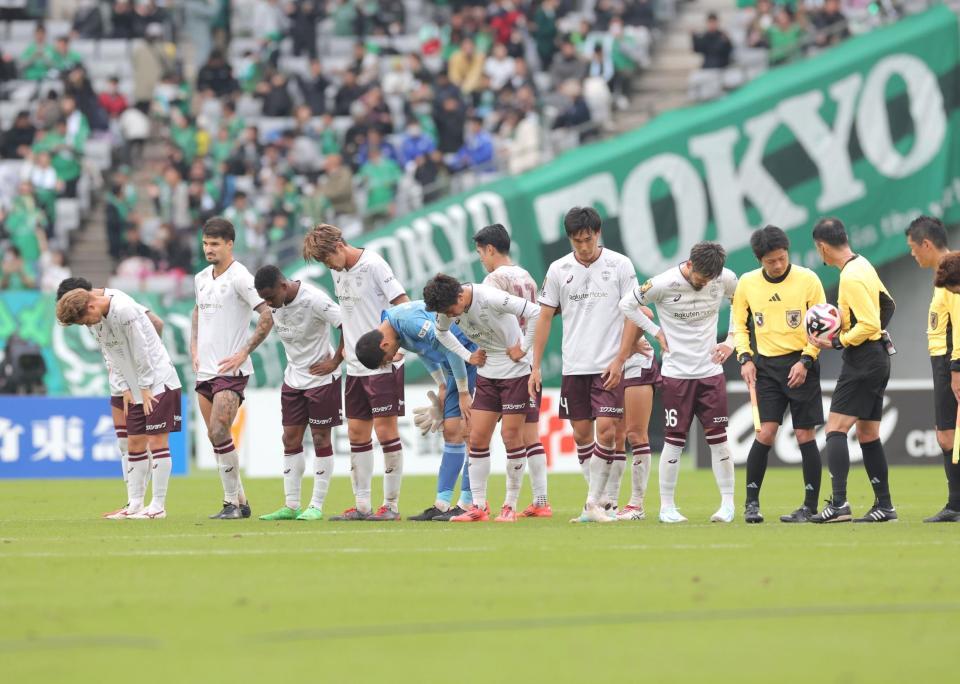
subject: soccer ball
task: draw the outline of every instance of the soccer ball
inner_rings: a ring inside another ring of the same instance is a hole
[[[830,342],[840,329],[842,321],[840,313],[834,305],[827,303],[813,305],[806,313],[805,323],[807,334],[824,342]]]

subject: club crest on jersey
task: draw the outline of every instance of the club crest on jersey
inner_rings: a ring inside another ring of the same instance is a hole
[[[611,275],[609,271],[602,271],[601,275],[601,279],[607,282],[610,278],[610,274]]]
[[[932,310],[929,314],[929,323],[931,330],[935,330],[937,328],[938,320],[938,313]]]
[[[640,296],[643,297],[652,287],[652,282],[648,279],[640,288]]]
[[[789,328],[795,329],[799,327],[802,319],[802,315],[800,310],[787,310],[786,313],[786,322]]]
[[[758,328],[763,326],[764,322],[764,316],[762,312],[756,312],[754,315],[754,319],[755,323]]]

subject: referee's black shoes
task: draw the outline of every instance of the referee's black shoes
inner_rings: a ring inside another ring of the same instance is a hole
[[[924,522],[929,523],[960,522],[960,511],[955,511],[946,507],[934,515],[925,519]]]
[[[839,506],[835,506],[832,502],[828,500],[820,513],[810,518],[810,522],[815,523],[826,523],[849,522],[852,520],[852,512],[849,503],[845,502]]]
[[[875,503],[867,513],[863,517],[854,519],[854,523],[879,523],[898,520],[898,517],[894,507],[882,507],[879,503]]]

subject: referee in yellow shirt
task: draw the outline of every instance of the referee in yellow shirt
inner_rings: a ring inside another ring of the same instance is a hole
[[[804,321],[808,308],[826,300],[821,281],[813,271],[790,263],[789,238],[781,228],[769,225],[754,232],[750,240],[751,248],[762,267],[741,276],[735,293],[732,309],[732,326],[741,373],[746,384],[756,388],[760,427],[747,458],[747,478],[744,520],[748,523],[761,523],[764,519],[760,510],[759,495],[767,466],[768,456],[788,405],[801,456],[805,495],[803,504],[792,513],[779,517],[783,523],[807,522],[816,514],[822,474],[821,456],[816,441],[816,427],[824,423],[818,358],[820,350],[807,342]],[[751,319],[756,343],[756,355],[751,347],[748,323]]]
[[[960,364],[960,318],[954,323],[955,312],[960,308],[960,295],[954,294],[942,287],[934,287],[928,314],[927,336],[934,386],[934,406],[938,442],[943,453],[948,485],[948,502],[942,510],[925,520],[925,522],[960,522],[960,464],[952,464],[952,452],[957,411],[957,400],[951,387],[951,362],[955,360]],[[913,220],[905,232],[910,252],[920,267],[936,271],[943,258],[949,253],[946,230],[939,218],[920,216]]]
[[[840,269],[838,304],[842,320],[841,329],[830,344],[809,338],[823,349],[843,349],[842,366],[832,399],[826,427],[826,454],[832,481],[832,498],[811,521],[819,523],[846,522],[853,518],[846,491],[850,462],[846,435],[855,424],[865,468],[875,493],[875,504],[865,515],[853,522],[875,523],[895,520],[897,516],[889,493],[888,468],[880,436],[883,399],[890,372],[890,361],[883,333],[894,312],[895,304],[873,267],[866,259],[851,250],[844,224],[837,218],[822,218],[813,229],[813,241],[825,264]]]

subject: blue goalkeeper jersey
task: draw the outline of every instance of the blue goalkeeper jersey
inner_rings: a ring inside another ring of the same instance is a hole
[[[461,358],[441,344],[436,337],[436,319],[434,313],[426,311],[424,301],[416,300],[394,306],[382,312],[381,319],[389,322],[398,335],[401,348],[418,355],[421,361],[431,374],[438,369],[451,372],[456,379],[463,380],[467,378],[466,364]],[[477,346],[455,324],[449,329],[464,347],[471,352],[476,350]]]

